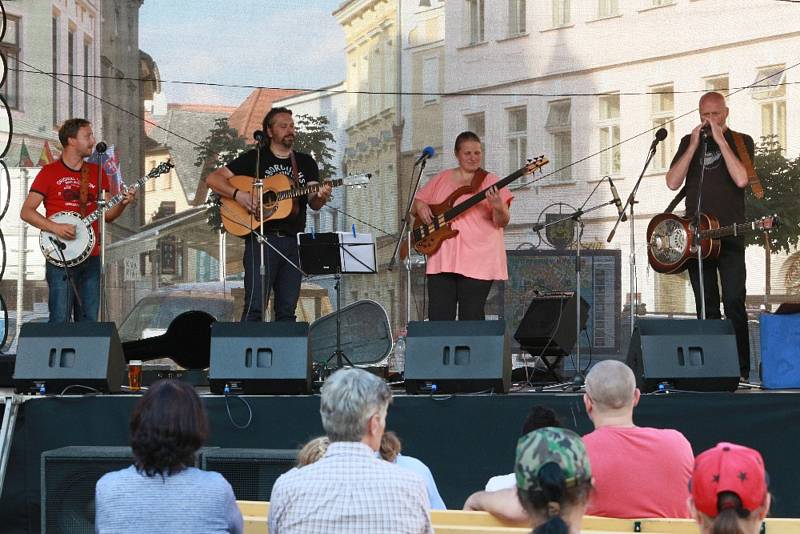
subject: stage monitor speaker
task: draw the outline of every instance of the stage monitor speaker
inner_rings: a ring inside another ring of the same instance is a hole
[[[216,448],[203,453],[200,459],[201,469],[219,472],[231,485],[237,500],[269,501],[273,485],[279,476],[296,466],[298,450],[288,449],[256,449],[234,448]]]
[[[18,344],[14,375],[14,381],[17,391],[26,393],[43,387],[47,393],[60,393],[70,386],[82,386],[105,392],[119,392],[126,378],[126,364],[115,324],[110,322],[42,323],[31,322],[22,325]],[[73,388],[70,392],[74,394],[87,392],[84,388]]]
[[[309,324],[302,322],[239,322],[235,323],[215,322],[211,328],[211,353],[208,379],[211,391],[215,393],[276,394],[302,394],[310,392],[312,381],[311,356],[308,340]]]
[[[534,356],[548,356],[561,357],[569,355],[575,345],[577,333],[576,328],[577,298],[574,292],[542,294],[533,298],[514,335],[521,348]],[[584,329],[587,321],[590,305],[581,297],[580,329]]]
[[[634,372],[638,386],[642,392],[650,392],[658,389],[659,383],[668,383],[672,389],[692,391],[735,391],[739,382],[739,367],[736,340],[732,324],[727,320],[641,319],[636,322],[629,349],[627,362]]]
[[[72,446],[43,452],[41,456],[41,532],[49,534],[93,534],[95,519],[95,487],[98,480],[106,473],[126,468],[133,463],[133,457],[130,447],[113,447]]]
[[[430,321],[409,323],[405,359],[405,382],[407,393],[456,392],[474,392],[492,389],[496,393],[507,392],[511,382],[511,359],[508,341],[505,335],[505,320],[487,321]]]

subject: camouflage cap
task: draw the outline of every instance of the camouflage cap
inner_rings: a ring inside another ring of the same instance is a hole
[[[515,471],[517,487],[524,490],[539,489],[538,475],[541,468],[548,463],[555,463],[561,467],[568,487],[575,486],[578,482],[591,481],[591,471],[589,461],[584,444],[580,436],[568,429],[553,427],[545,427],[533,431],[520,438],[517,445],[516,454]]]

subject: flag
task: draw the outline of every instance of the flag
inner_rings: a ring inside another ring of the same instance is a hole
[[[42,167],[54,161],[53,155],[50,149],[48,142],[45,140],[39,160],[36,166]]]
[[[25,143],[24,139],[23,139],[20,151],[20,155],[19,160],[18,167],[22,168],[23,167],[35,167],[32,161],[27,147]]]
[[[103,171],[109,178],[110,193],[114,195],[118,194],[122,187],[122,175],[119,166],[119,160],[115,152],[115,145],[110,145],[102,156],[103,166]],[[95,149],[92,154],[85,160],[88,162],[97,164],[101,159],[101,155]]]

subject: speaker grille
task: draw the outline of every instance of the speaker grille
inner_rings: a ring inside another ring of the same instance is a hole
[[[246,500],[269,501],[273,485],[279,476],[295,467],[298,450],[289,449],[245,449],[227,448],[203,452],[201,459],[201,469],[215,471],[221,474],[231,485],[237,500]]]

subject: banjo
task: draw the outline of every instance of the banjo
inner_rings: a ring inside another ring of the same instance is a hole
[[[48,218],[55,223],[74,225],[76,237],[72,240],[61,240],[57,235],[43,230],[40,234],[39,245],[47,262],[59,267],[72,267],[80,264],[88,258],[96,243],[96,237],[92,225],[100,216],[100,210],[98,209],[85,217],[81,217],[79,213],[70,211],[57,212]],[[112,208],[122,201],[128,191],[138,189],[148,180],[168,172],[175,165],[168,161],[153,168],[146,176],[139,178],[131,187],[123,187],[122,191],[106,202],[106,208]]]

